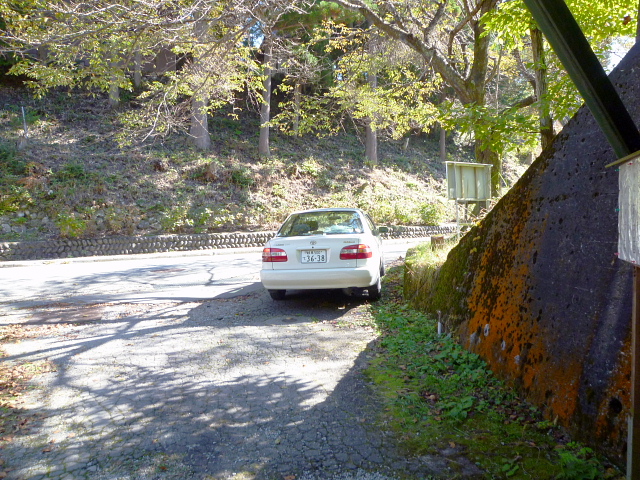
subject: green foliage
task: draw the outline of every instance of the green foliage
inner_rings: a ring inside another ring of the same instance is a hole
[[[81,180],[87,178],[87,173],[83,164],[73,162],[65,164],[53,175],[54,179],[61,181],[76,180]]]
[[[280,184],[274,184],[271,192],[273,196],[281,198],[285,198],[286,194],[286,190],[284,186]]]
[[[252,187],[256,182],[252,171],[249,167],[238,165],[234,165],[230,170],[230,178],[232,183],[237,186],[243,189],[248,189]]]
[[[514,459],[509,460],[507,459],[503,459],[503,463],[500,471],[506,478],[510,478],[514,476],[520,470],[520,466],[518,462],[518,456]]]
[[[419,209],[420,220],[422,225],[429,225],[427,226],[440,225],[446,219],[447,211],[446,206],[441,202],[436,202],[430,203],[426,203],[420,206]]]
[[[369,122],[373,129],[382,133],[389,133],[393,139],[398,139],[412,131],[420,130],[424,131],[438,121],[438,109],[432,102],[432,97],[439,85],[438,77],[424,75],[422,70],[416,68],[409,57],[397,57],[399,45],[393,42],[385,42],[384,46],[389,50],[386,55],[379,51],[368,52],[365,46],[341,57],[337,73],[344,79],[327,94],[337,100],[354,118]],[[360,29],[350,29],[345,35],[350,39],[349,43],[361,42],[360,37],[369,33]],[[335,48],[345,48],[343,39],[339,39]],[[398,59],[394,62],[381,62],[382,58],[394,58]],[[374,86],[369,80],[375,75],[376,81]]]
[[[461,398],[450,401],[445,401],[440,404],[444,412],[450,417],[457,420],[463,420],[467,418],[469,414],[473,409],[476,398],[472,396],[466,396]]]
[[[299,168],[299,172],[304,175],[314,178],[317,178],[322,172],[323,168],[321,164],[314,158],[309,159],[302,162]]]
[[[614,38],[624,36],[630,37],[635,36],[635,25],[627,16],[637,11],[637,6],[633,0],[613,0],[606,2],[589,2],[585,0],[567,0],[567,5],[587,38],[597,47],[599,42],[607,42]],[[499,35],[506,48],[522,48],[529,28],[535,25],[531,14],[522,0],[501,3],[499,7],[485,16],[484,21],[492,33]]]
[[[300,135],[311,134],[319,137],[336,134],[340,131],[344,110],[332,99],[323,95],[305,95],[301,100],[299,105],[294,101],[289,101],[281,102],[279,106],[281,112],[273,117],[270,122],[271,125],[277,128],[282,132],[289,135]]]
[[[563,449],[558,452],[562,468],[562,472],[556,477],[559,480],[594,480],[602,477],[603,470],[602,466],[595,456],[593,450],[587,447],[584,447],[576,443],[572,442],[567,445],[567,449]]]
[[[193,220],[193,225],[198,228],[206,226],[213,215],[214,215],[215,211],[207,207],[200,206],[195,208],[190,212],[190,216]]]
[[[27,174],[27,163],[18,157],[16,147],[12,143],[4,142],[0,142],[0,176],[8,175],[17,176],[23,176]]]
[[[65,211],[67,212],[60,212],[55,219],[54,223],[59,230],[62,238],[74,238],[82,236],[85,232],[87,228],[87,224],[80,214],[73,212]]]
[[[425,203],[425,196],[420,197],[402,190],[383,188],[378,185],[371,186],[365,185],[359,189],[356,188],[354,198],[357,206],[368,212],[379,223],[402,225],[440,225],[449,215],[449,209],[444,200],[435,196],[430,198]],[[343,182],[334,175],[326,179],[330,185],[339,190]]]
[[[25,111],[24,118],[22,113],[22,109],[15,108],[15,114],[12,118],[10,124],[13,127],[23,132],[24,124],[25,120],[28,126],[37,125],[40,121],[40,116],[38,112],[32,109],[26,108]]]
[[[566,3],[589,41],[592,48],[603,64],[607,65],[609,57],[617,39],[635,36],[635,25],[631,18],[637,10],[637,6],[632,0],[614,0],[606,2],[590,2],[583,0],[568,0]],[[531,14],[522,0],[501,2],[496,9],[486,15],[483,20],[494,38],[498,49],[510,51],[517,49],[525,60],[527,69],[533,70],[534,67],[529,50],[531,28],[536,26]],[[541,101],[549,103],[549,107],[552,118],[562,120],[570,118],[584,102],[573,83],[568,76],[564,67],[549,46],[545,43],[546,71],[549,89],[546,98],[539,99],[536,105]],[[519,124],[518,117],[513,117],[514,112],[505,112],[514,118],[502,120],[497,115],[499,134],[509,133],[509,128],[514,128],[518,137],[527,138],[527,129],[534,125],[529,121]],[[489,146],[496,144],[485,132]],[[500,151],[514,150],[503,146]]]
[[[177,233],[183,232],[186,229],[193,226],[193,220],[188,217],[188,207],[184,205],[175,205],[165,212],[163,214],[160,221],[162,228],[168,232]]]
[[[210,207],[199,205],[190,205],[185,204],[175,205],[162,213],[160,220],[161,227],[165,231],[175,233],[183,233],[188,231],[192,231],[196,233],[201,233],[218,229],[222,227],[226,227],[236,225],[247,220],[251,213],[239,211],[235,212],[230,207]]]
[[[487,106],[479,106],[474,104],[462,105],[457,102],[443,102],[441,106],[442,112],[442,123],[447,130],[456,130],[480,141],[481,149],[487,149],[501,156],[522,150],[529,151],[535,147],[538,141],[537,117],[533,112],[516,108],[507,108],[500,110]]]
[[[5,50],[20,52],[35,45],[47,45],[47,62],[31,56],[23,56],[12,66],[10,73],[28,78],[26,83],[40,98],[53,88],[62,87],[93,92],[130,92],[134,90],[129,71],[135,57],[152,58],[158,53],[158,45],[173,45],[173,52],[177,57],[191,59],[178,70],[162,72],[162,81],[149,80],[134,96],[128,93],[119,99],[135,101],[137,109],[123,113],[123,122],[129,127],[120,131],[120,140],[123,144],[132,140],[166,134],[184,128],[188,115],[184,115],[184,106],[190,105],[190,98],[196,91],[210,100],[207,108],[214,109],[233,100],[235,91],[257,92],[261,81],[253,50],[237,40],[246,29],[247,16],[235,16],[237,23],[219,20],[230,15],[225,9],[232,7],[226,2],[205,2],[201,12],[209,30],[199,32],[197,23],[183,21],[194,13],[190,4],[177,4],[172,9],[159,11],[155,4],[139,4],[133,13],[129,6],[111,3],[102,8],[92,4],[81,7],[77,2],[37,1],[21,4],[21,9],[0,5],[0,16],[6,23]]]
[[[0,215],[2,215],[16,211],[25,206],[33,205],[33,199],[29,191],[22,186],[12,185],[0,186]]]

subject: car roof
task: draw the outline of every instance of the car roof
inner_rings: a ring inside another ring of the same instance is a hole
[[[359,208],[347,207],[337,207],[333,208],[327,208],[311,209],[293,212],[292,211],[291,215],[296,214],[306,213],[319,212],[340,211],[351,212],[357,212],[363,214],[365,213]]]

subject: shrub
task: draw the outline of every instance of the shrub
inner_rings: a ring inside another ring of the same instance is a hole
[[[179,205],[173,207],[168,211],[163,214],[160,220],[160,223],[163,229],[169,232],[179,233],[188,228],[193,226],[193,220],[188,217],[188,209],[184,206]]]
[[[211,209],[207,207],[200,206],[193,209],[189,214],[191,221],[198,231],[206,230],[209,221],[215,212]]]
[[[6,175],[23,176],[28,174],[27,163],[17,157],[17,150],[15,146],[9,143],[3,142],[0,145],[0,173]]]
[[[423,225],[440,225],[446,218],[446,206],[437,201],[431,203],[425,203],[419,207],[419,211],[420,219]]]
[[[322,165],[314,159],[309,159],[302,163],[299,168],[299,172],[310,177],[316,178],[319,176],[323,169]]]
[[[128,207],[117,207],[109,206],[93,214],[93,217],[97,223],[100,216],[104,217],[104,225],[109,231],[116,232],[121,232],[127,234],[132,234],[135,230],[137,222],[136,218],[138,213],[136,208]]]
[[[251,169],[247,167],[241,166],[236,166],[231,169],[230,175],[232,183],[242,188],[246,188],[247,189],[251,187],[255,184],[255,180],[252,173]]]
[[[279,184],[275,184],[272,186],[272,190],[271,194],[274,196],[281,198],[285,198],[286,196],[286,189],[283,185]]]
[[[32,204],[33,200],[28,190],[22,186],[9,185],[2,190],[0,190],[0,215],[17,211],[23,206],[27,206]]]
[[[394,223],[398,224],[409,225],[417,223],[417,219],[414,214],[414,211],[408,206],[403,203],[394,203]]]
[[[78,163],[65,163],[59,171],[55,172],[54,177],[55,178],[62,181],[67,180],[77,180],[86,178],[87,174],[85,169],[83,165]]]
[[[601,466],[594,454],[593,450],[587,447],[581,447],[578,443],[570,442],[567,446],[568,450],[559,452],[559,455],[562,468],[562,473],[555,478],[559,479],[570,480],[578,479],[583,480],[590,480],[602,478]]]
[[[83,218],[78,214],[74,212],[60,212],[54,221],[60,232],[61,237],[68,238],[75,238],[80,236],[87,230],[87,225]]]

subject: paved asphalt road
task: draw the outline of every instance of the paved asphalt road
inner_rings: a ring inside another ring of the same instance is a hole
[[[381,405],[363,371],[377,352],[377,332],[365,298],[347,296],[330,291],[294,292],[281,302],[273,301],[259,283],[260,250],[187,253],[145,256],[6,263],[0,269],[0,325],[23,324],[25,337],[2,345],[5,355],[2,360],[12,365],[32,365],[47,371],[35,377],[15,408],[24,418],[15,434],[0,436],[0,478],[19,480],[380,480],[439,478],[483,478],[483,473],[456,448],[436,455],[408,456],[397,448],[396,437],[381,420]],[[395,260],[417,241],[394,241],[386,243],[386,260]]]
[[[258,283],[259,251],[229,254],[138,257],[99,262],[96,258],[71,261],[25,262],[14,268],[0,268],[0,324],[23,324],[27,335],[21,341],[2,345],[8,364],[50,366],[34,379],[16,407],[25,418],[14,435],[0,437],[0,478],[18,480],[374,480],[442,478],[484,478],[476,466],[456,450],[409,458],[396,447],[396,437],[380,419],[381,406],[363,371],[376,353],[376,331],[365,299],[322,291],[291,294],[284,302],[274,302]],[[390,261],[405,253],[408,242],[395,242],[385,250]]]
[[[16,262],[0,262],[0,282],[0,304],[11,304],[17,307],[35,306],[58,302],[69,302],[73,303],[195,301],[218,298],[229,298],[250,293],[262,289],[259,279],[261,249],[244,249],[188,252],[172,252],[165,254],[141,255]],[[405,256],[407,248],[427,240],[423,238],[385,241],[385,260],[390,261]]]

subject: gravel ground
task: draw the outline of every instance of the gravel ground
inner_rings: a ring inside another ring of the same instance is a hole
[[[21,406],[34,416],[29,428],[22,429],[0,450],[8,480],[61,479],[180,479],[381,480],[435,476],[447,478],[448,463],[433,458],[406,458],[396,449],[393,436],[378,422],[380,407],[361,371],[372,354],[376,336],[363,301],[332,292],[312,292],[274,303],[264,291],[241,297],[199,303],[60,305],[20,311],[20,321],[38,328],[57,325],[21,342],[4,345],[10,362],[48,360],[54,363],[56,371],[37,376]],[[18,317],[15,311],[5,317],[15,323]]]

